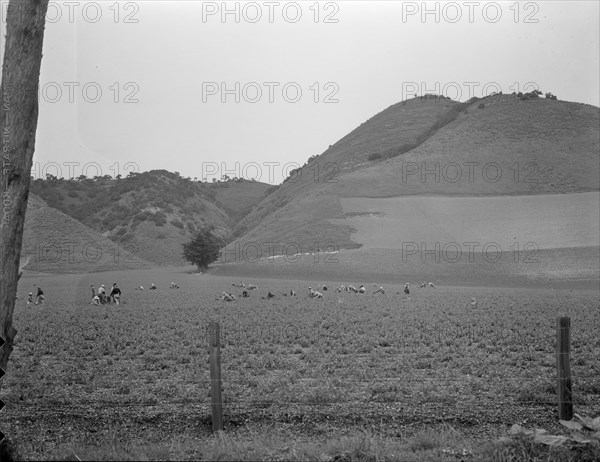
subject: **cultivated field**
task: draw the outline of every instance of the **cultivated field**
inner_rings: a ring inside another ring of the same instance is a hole
[[[357,230],[352,235],[352,239],[366,248],[402,249],[405,244],[415,242],[419,245],[425,242],[431,250],[436,243],[443,245],[452,244],[452,250],[456,244],[466,251],[468,242],[479,243],[479,250],[488,243],[494,243],[507,253],[518,244],[522,250],[527,243],[533,244],[535,248],[543,249],[597,246],[600,241],[600,194],[596,192],[549,195],[474,197],[405,196],[389,198],[342,198],[341,202],[347,217],[342,220],[331,220],[335,223],[348,225]]]
[[[380,459],[456,460],[454,454],[467,454],[475,461],[490,457],[481,441],[502,436],[513,423],[557,432],[556,375],[556,318],[568,314],[572,325],[572,366],[575,413],[600,416],[600,305],[597,291],[488,288],[439,286],[434,289],[413,288],[410,297],[400,294],[401,286],[385,285],[385,295],[374,295],[370,281],[345,281],[368,286],[367,294],[338,294],[327,281],[243,279],[260,287],[247,298],[228,303],[217,299],[223,290],[239,295],[242,290],[231,286],[232,278],[190,274],[183,269],[158,269],[62,276],[23,277],[18,291],[22,297],[34,283],[43,287],[48,301],[43,305],[25,306],[24,300],[18,300],[15,315],[17,338],[1,394],[6,406],[2,416],[2,431],[17,441],[26,459],[70,457],[91,458],[209,459],[239,457],[242,448],[247,459],[333,459],[348,450],[377,451]],[[222,354],[225,406],[225,436],[216,441],[210,434],[206,329],[209,320],[220,320],[224,347]],[[120,307],[88,305],[89,285],[120,283],[124,302]],[[308,285],[318,287],[329,284],[323,300],[308,299]],[[182,289],[168,289],[170,281],[178,282]],[[146,290],[152,281],[159,287],[156,291]],[[282,296],[292,288],[298,297]],[[364,447],[378,437],[379,446]],[[269,290],[277,296],[263,300]],[[476,309],[470,305],[473,296],[477,301]],[[146,291],[133,290],[141,283]]]

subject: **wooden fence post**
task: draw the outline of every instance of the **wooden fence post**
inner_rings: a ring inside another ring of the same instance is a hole
[[[560,420],[571,420],[573,417],[572,387],[570,363],[570,317],[559,317],[557,325],[557,361],[558,383],[558,412]]]
[[[223,430],[222,405],[222,396],[221,392],[222,388],[221,373],[220,331],[220,326],[218,322],[210,322],[209,327],[209,352],[211,387],[212,415],[212,428],[214,432]]]

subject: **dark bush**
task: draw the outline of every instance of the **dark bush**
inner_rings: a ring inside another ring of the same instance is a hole
[[[367,159],[370,161],[374,161],[382,158],[382,154],[380,153],[372,153],[371,155],[370,153]]]
[[[162,212],[160,210],[149,217],[155,224],[157,226],[164,226],[166,223],[167,216]]]
[[[126,233],[121,239],[121,241],[129,241],[133,239],[135,237],[133,233],[129,232],[131,233]]]
[[[264,195],[266,197],[268,196],[279,188],[279,185],[275,185],[266,189]]]
[[[478,109],[483,109],[485,108],[485,104],[484,103],[480,103],[478,106]]]

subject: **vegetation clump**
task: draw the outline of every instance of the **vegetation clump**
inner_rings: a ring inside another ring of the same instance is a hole
[[[224,240],[215,234],[214,235],[212,227],[205,227],[198,232],[195,238],[188,242],[183,244],[183,257],[189,262],[197,266],[199,272],[204,272],[207,270],[209,265],[217,260],[221,249],[225,244]]]

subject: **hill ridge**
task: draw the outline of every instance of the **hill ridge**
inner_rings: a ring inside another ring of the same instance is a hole
[[[230,246],[234,249],[252,242],[270,243],[278,254],[287,243],[293,243],[307,252],[334,242],[339,248],[353,249],[360,246],[350,238],[353,232],[351,225],[338,221],[345,216],[339,200],[343,197],[394,197],[408,195],[530,195],[593,191],[600,189],[598,159],[600,150],[599,109],[593,106],[554,100],[538,99],[522,100],[513,95],[497,95],[461,104],[444,98],[415,99],[397,103],[367,120],[320,155],[310,159],[295,178],[289,178],[274,192],[258,204],[254,212],[245,217],[237,226],[237,238]],[[453,163],[464,169],[461,181],[450,182],[443,167]],[[335,178],[312,177],[315,170],[327,168],[336,168]],[[407,175],[407,166],[424,170],[439,169],[436,182],[434,176],[417,170],[415,174]],[[471,181],[465,166],[469,161],[477,164],[476,178]],[[496,182],[493,173],[493,162],[502,170],[503,175]],[[404,152],[407,143],[414,147]]]

